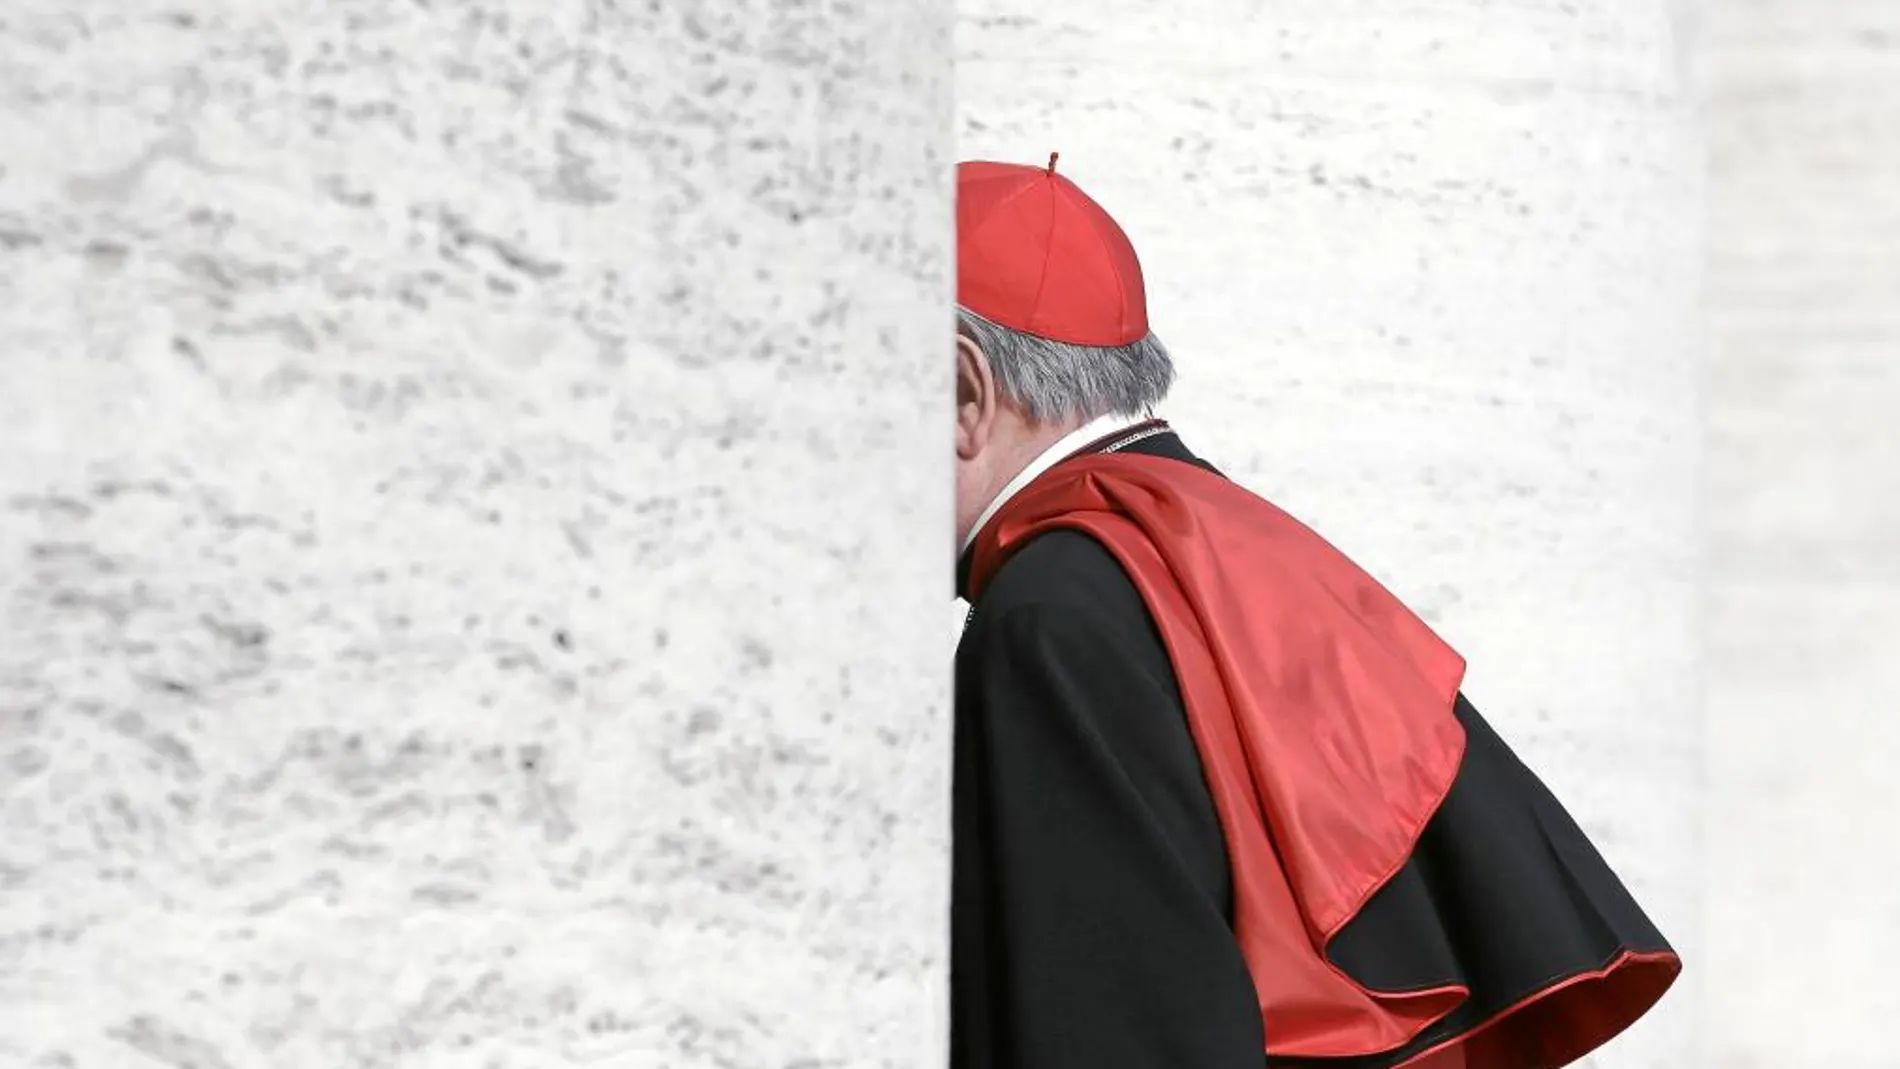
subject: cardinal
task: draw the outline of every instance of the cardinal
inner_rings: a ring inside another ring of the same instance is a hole
[[[1175,379],[1171,355],[1150,328],[1142,270],[1125,231],[1050,159],[1044,167],[975,160],[957,166],[956,499],[958,593],[971,604],[955,660],[951,1025],[953,1069],[1258,1069],[1261,1065],[1388,1069],[1556,1069],[1582,1059],[1650,1011],[1680,974],[1680,959],[1574,819],[1464,696],[1462,656],[1373,578],[1295,518],[1227,478],[1154,414]]]

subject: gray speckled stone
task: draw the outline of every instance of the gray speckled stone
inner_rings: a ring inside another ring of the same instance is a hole
[[[1900,714],[1900,352],[1900,6],[1884,0],[1752,0],[1711,5],[1707,18],[1711,143],[1711,316],[1716,356],[1711,392],[1710,863],[1710,1065],[1730,1069],[1887,1069],[1896,1064],[1893,1023],[1900,1018],[1900,834],[1894,830]]]
[[[1166,412],[1208,457],[1312,523],[1416,605],[1471,659],[1471,696],[1549,780],[1690,959],[1692,970],[1662,1008],[1590,1063],[1605,1069],[1678,1069],[1690,1063],[1698,1004],[1700,719],[1697,615],[1702,148],[1688,67],[1695,9],[1658,0],[1611,4],[1181,0],[1101,0],[1083,14],[1011,0],[971,0],[958,8],[959,155],[1038,162],[1060,149],[1063,167],[1127,227],[1147,267],[1154,327],[1174,351],[1183,377]]]
[[[13,0],[0,17],[0,1066],[31,1067],[920,1066],[941,1059],[948,741],[940,608],[950,525],[943,429],[949,287],[949,23],[946,4],[610,3]]]

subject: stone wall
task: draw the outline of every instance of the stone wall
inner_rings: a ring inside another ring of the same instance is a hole
[[[1711,384],[1709,815],[1710,1066],[1720,1069],[1883,1069],[1896,1063],[1889,1036],[1900,1009],[1894,963],[1900,956],[1900,868],[1892,819],[1900,735],[1900,365],[1900,7],[1871,0],[1750,0],[1709,5],[1706,22],[1711,158],[1710,316],[1715,354]]]
[[[14,0],[0,22],[0,1066],[133,1067],[925,1066],[942,1060],[948,729],[940,617],[950,540],[947,434],[950,207],[949,5],[607,4],[568,0],[384,3]]]

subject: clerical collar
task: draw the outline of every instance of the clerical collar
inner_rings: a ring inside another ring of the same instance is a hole
[[[984,527],[1009,500],[1051,467],[1089,446],[1133,428],[1156,422],[1149,416],[1125,416],[1110,414],[1092,420],[1059,439],[1042,452],[1008,483],[979,516],[964,538],[961,552],[967,554]]]

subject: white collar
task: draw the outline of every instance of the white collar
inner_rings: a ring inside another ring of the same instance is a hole
[[[1145,415],[1131,417],[1109,414],[1092,420],[1056,441],[1035,458],[1007,484],[979,516],[963,540],[962,551],[967,553],[985,526],[1007,501],[1047,470],[1092,442],[1147,421],[1153,417]]]

